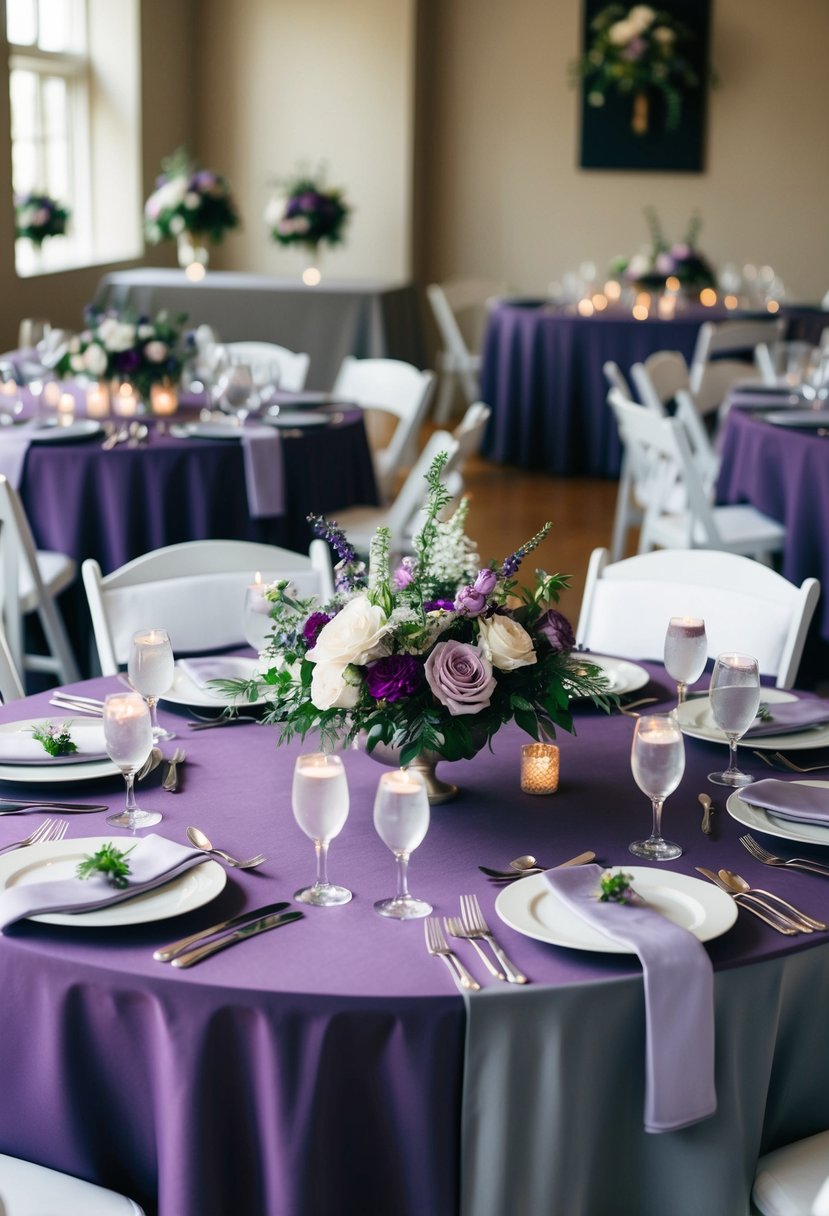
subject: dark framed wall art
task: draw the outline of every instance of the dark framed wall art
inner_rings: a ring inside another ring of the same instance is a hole
[[[603,0],[583,0],[582,54],[576,66],[581,92],[580,167],[587,169],[603,169],[701,172],[704,166],[704,141],[707,93],[710,84],[709,45],[712,0],[665,0],[658,6],[607,3]]]

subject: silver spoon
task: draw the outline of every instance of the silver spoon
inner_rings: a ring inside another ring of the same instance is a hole
[[[240,860],[233,857],[224,851],[213,847],[211,842],[207,836],[196,827],[187,827],[186,832],[189,841],[196,847],[221,858],[234,868],[249,869],[256,868],[268,859],[261,853],[247,860]]]
[[[535,869],[541,869],[537,862],[537,859],[532,855],[523,855],[509,862],[509,868],[522,872]]]
[[[720,869],[718,873],[721,880],[737,893],[746,894],[758,894],[774,901],[786,909],[789,917],[794,919],[802,931],[823,930],[827,928],[826,924],[809,916],[781,897],[771,892],[751,886],[743,877],[726,869]]]

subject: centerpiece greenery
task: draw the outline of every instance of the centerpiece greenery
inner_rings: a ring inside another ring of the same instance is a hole
[[[82,332],[72,337],[63,349],[55,365],[57,376],[85,375],[98,379],[117,379],[132,382],[143,397],[148,396],[151,386],[166,381],[176,384],[180,377],[184,355],[183,344],[183,325],[186,318],[183,314],[171,318],[166,312],[160,312],[155,318],[112,310],[102,311],[90,306],[85,313],[86,325]]]
[[[681,242],[671,243],[667,240],[657,213],[653,207],[646,207],[645,214],[650,234],[650,246],[631,257],[617,257],[608,268],[612,275],[628,281],[643,289],[664,291],[668,278],[676,279],[679,287],[695,291],[716,285],[715,270],[697,247],[697,240],[703,222],[697,211],[692,214],[685,234]]]
[[[554,737],[557,726],[571,731],[570,698],[587,696],[607,710],[612,703],[603,674],[582,655],[572,655],[575,642],[570,622],[554,607],[567,576],[536,571],[534,588],[521,587],[516,577],[522,562],[548,534],[550,523],[501,563],[481,566],[474,545],[465,534],[466,501],[444,522],[441,518],[450,498],[440,479],[446,456],[440,453],[429,470],[425,521],[414,541],[414,554],[392,568],[388,528],[378,527],[371,545],[368,570],[336,524],[311,516],[314,531],[328,541],[338,555],[336,596],[329,605],[298,599],[285,581],[275,582],[267,591],[273,622],[273,639],[262,654],[262,673],[247,685],[222,682],[224,690],[270,703],[265,720],[279,726],[279,742],[317,731],[323,747],[346,746],[359,737],[369,753],[381,744],[395,749],[400,765],[408,765],[426,753],[448,760],[473,757],[506,722],[513,721],[534,739]]]
[[[323,242],[332,246],[342,243],[346,224],[351,212],[342,189],[325,187],[321,174],[300,173],[296,178],[284,184],[278,193],[267,205],[264,218],[272,239],[282,246],[302,245],[314,250]]]
[[[226,231],[238,227],[240,221],[237,209],[229,184],[225,178],[212,170],[199,169],[192,161],[186,149],[180,147],[173,155],[162,161],[162,174],[157,178],[154,190],[145,203],[144,215],[146,239],[154,244],[166,239],[177,238],[187,234],[215,243],[221,243]]]
[[[44,240],[50,237],[65,235],[70,212],[67,207],[48,195],[40,193],[21,193],[14,196],[16,238],[28,238],[36,246],[40,249]]]

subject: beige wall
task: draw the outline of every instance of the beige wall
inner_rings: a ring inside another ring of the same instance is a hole
[[[825,148],[829,117],[829,76],[825,64],[829,35],[828,0],[713,0],[712,58],[721,82],[710,97],[706,170],[701,174],[586,171],[578,169],[578,98],[567,82],[567,66],[578,51],[581,0],[424,0],[421,39],[421,84],[429,102],[417,143],[426,178],[418,187],[429,203],[418,215],[418,270],[424,279],[474,273],[509,281],[522,290],[539,290],[586,259],[603,267],[615,254],[629,254],[648,241],[642,208],[655,205],[668,235],[679,240],[695,206],[705,219],[700,245],[713,261],[771,263],[782,277],[793,299],[818,300],[829,288],[829,157]]]

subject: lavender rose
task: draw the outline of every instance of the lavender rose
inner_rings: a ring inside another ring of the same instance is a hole
[[[487,597],[492,594],[498,581],[498,577],[495,571],[490,568],[485,568],[480,571],[477,576],[474,585],[474,589],[481,594]]]
[[[365,671],[365,681],[368,691],[373,698],[392,702],[412,694],[422,685],[424,678],[423,664],[414,656],[406,654],[397,654],[384,657],[369,665]]]
[[[564,615],[555,609],[551,608],[540,618],[535,627],[535,632],[545,638],[553,650],[559,652],[569,652],[575,645],[575,636],[571,624]]]
[[[486,596],[475,589],[474,585],[467,585],[460,588],[454,602],[454,609],[465,616],[472,617],[479,616],[486,606]]]
[[[477,646],[456,641],[438,642],[425,662],[425,673],[427,681],[434,695],[448,710],[451,716],[476,713],[488,707],[497,682],[493,674],[492,665]]]

